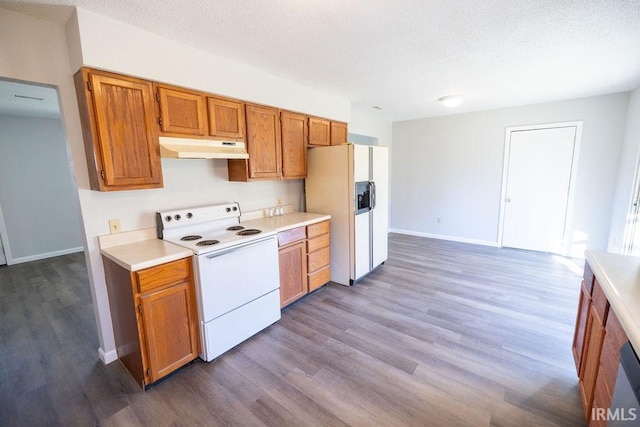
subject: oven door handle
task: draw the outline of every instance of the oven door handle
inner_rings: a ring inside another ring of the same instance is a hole
[[[211,259],[242,249],[258,245],[263,243],[271,239],[275,238],[275,236],[270,236],[242,244],[236,245],[230,248],[212,254],[206,255],[206,258]]]

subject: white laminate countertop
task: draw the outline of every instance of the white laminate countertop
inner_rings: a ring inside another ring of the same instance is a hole
[[[108,258],[129,271],[136,271],[184,258],[194,256],[191,250],[156,238],[153,229],[143,229],[130,232],[119,233],[111,235],[99,236],[99,241],[101,249],[101,254]]]
[[[243,225],[248,226],[252,226],[260,228],[266,228],[273,229],[279,232],[285,231],[294,228],[308,225],[330,219],[332,216],[325,214],[319,214],[303,212],[291,212],[280,216],[266,217],[242,222]]]
[[[616,314],[632,345],[637,353],[640,349],[640,257],[631,256],[602,252],[586,251],[586,258],[591,268],[609,301],[611,308]]]

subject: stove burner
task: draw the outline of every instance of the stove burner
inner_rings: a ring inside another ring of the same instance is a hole
[[[197,243],[196,242],[196,246],[209,246],[214,245],[220,243],[218,240],[204,240]]]
[[[188,236],[181,237],[180,240],[183,241],[190,241],[197,240],[203,237],[199,235],[186,235]]]
[[[234,231],[243,230],[244,228],[243,226],[237,225],[236,226],[232,226],[227,228],[226,230],[230,231]]]
[[[262,231],[258,229],[245,229],[247,230],[238,231],[240,232],[236,233],[238,235],[245,236],[249,235],[253,235],[261,233]]]

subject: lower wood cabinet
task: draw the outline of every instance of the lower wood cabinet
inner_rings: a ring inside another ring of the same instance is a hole
[[[610,406],[619,366],[619,353],[622,346],[628,339],[615,313],[611,307],[601,286],[587,263],[586,265],[581,290],[573,344],[573,352],[576,363],[579,380],[579,386],[583,403],[585,418],[590,426],[606,425],[606,421],[596,415],[604,413]]]
[[[319,223],[299,227],[278,233],[280,278],[280,286],[281,308],[286,306],[327,283],[330,279],[330,264],[329,251],[330,237],[329,233],[330,225],[329,221],[323,221]]]
[[[191,258],[186,258],[135,272],[131,272],[103,256],[110,307],[118,358],[143,388],[197,358],[200,351],[197,308],[193,278]]]

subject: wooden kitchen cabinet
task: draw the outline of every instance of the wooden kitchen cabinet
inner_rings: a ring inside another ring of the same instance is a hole
[[[606,425],[606,420],[592,415],[605,413],[610,407],[612,397],[618,372],[620,348],[628,339],[624,330],[615,312],[611,306],[600,284],[586,262],[581,289],[573,346],[574,357],[576,361],[579,380],[579,384],[585,417],[590,426]]]
[[[221,139],[237,141],[244,141],[245,135],[245,116],[243,103],[239,101],[217,97],[208,97],[207,100],[209,124],[209,135]]]
[[[200,344],[196,303],[191,258],[185,258],[135,272],[129,271],[107,258],[103,257],[110,307],[118,358],[143,388],[197,358],[200,351]]]
[[[311,292],[328,283],[330,279],[330,223],[328,220],[307,226],[307,251],[308,291]]]
[[[282,111],[281,114],[281,142],[282,164],[282,178],[287,179],[302,179],[306,178],[307,172],[307,145],[308,131],[306,115]]]
[[[328,220],[306,226],[298,227],[278,233],[278,238],[280,261],[280,284],[281,308],[288,305],[329,282],[330,278],[330,259],[329,255],[330,235],[330,223]]]
[[[262,179],[302,179],[306,177],[306,143],[308,132],[306,116],[299,114],[279,110],[269,107],[256,106],[247,104],[246,107],[248,160],[242,160],[232,159],[228,161],[230,181],[248,181]]]
[[[281,175],[281,143],[279,111],[274,108],[250,104],[246,104],[245,108],[247,149],[249,156],[248,160],[232,159],[228,160],[228,176],[230,181],[246,181],[264,179],[279,179]]]
[[[205,94],[180,88],[162,84],[155,84],[156,92],[156,99],[159,104],[159,121],[162,135],[171,136],[205,137],[208,133],[207,120],[207,103]]]
[[[156,188],[163,186],[155,108],[152,82],[83,67],[74,76],[84,139],[91,189],[101,191],[111,191]]]
[[[338,145],[347,144],[348,140],[348,135],[347,137],[348,130],[346,123],[336,122],[331,122],[330,128],[331,130],[331,134],[330,145]]]
[[[301,240],[279,248],[280,289],[280,304],[281,308],[293,302],[307,294],[307,282],[305,241]]]
[[[588,264],[585,262],[584,274],[582,282],[575,328],[572,350],[578,374],[580,376],[580,370],[584,344],[587,327],[587,321],[591,304],[591,294],[595,277]]]
[[[331,122],[325,119],[314,117],[308,117],[309,136],[309,140],[308,142],[309,146],[327,146],[331,145]]]

